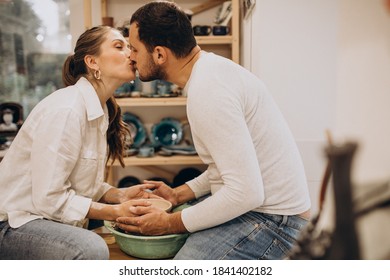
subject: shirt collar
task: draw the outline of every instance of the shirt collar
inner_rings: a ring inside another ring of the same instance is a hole
[[[101,105],[100,101],[96,92],[94,88],[90,82],[85,78],[81,77],[77,82],[75,85],[80,91],[83,98],[85,102],[85,106],[87,111],[87,115],[88,121],[90,121],[98,118],[104,115],[105,113]]]

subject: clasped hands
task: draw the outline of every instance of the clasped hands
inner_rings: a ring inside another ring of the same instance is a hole
[[[120,208],[124,210],[116,220],[116,226],[127,232],[133,232],[145,235],[161,235],[175,232],[172,225],[172,220],[177,219],[171,216],[174,214],[166,212],[153,206],[149,203],[142,200],[138,201],[135,199],[144,198],[162,198],[171,202],[173,207],[178,204],[175,195],[174,190],[164,183],[159,181],[145,181],[144,184],[126,188],[124,196],[133,199],[121,203]],[[180,215],[180,212],[175,214]]]

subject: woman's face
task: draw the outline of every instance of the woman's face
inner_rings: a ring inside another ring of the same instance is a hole
[[[118,83],[118,85],[131,81],[135,79],[135,71],[134,67],[131,62],[130,57],[130,51],[129,44],[119,31],[115,30],[110,30],[107,35],[106,39],[103,43],[101,47],[101,51],[100,55],[96,59],[97,63],[101,72],[101,76],[104,81],[109,83],[113,82]]]

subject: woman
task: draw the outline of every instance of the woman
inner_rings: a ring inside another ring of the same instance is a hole
[[[131,215],[129,199],[151,196],[145,190],[153,186],[147,184],[134,186],[126,189],[117,189],[103,182],[105,165],[108,161],[119,160],[123,166],[124,141],[128,132],[121,118],[121,112],[113,96],[115,89],[125,82],[135,78],[135,71],[129,58],[130,52],[128,44],[119,31],[108,26],[99,26],[86,31],[77,41],[74,54],[68,57],[63,67],[63,80],[66,87],[56,91],[41,101],[32,111],[15,138],[9,150],[0,165],[0,259],[109,259],[108,249],[103,239],[96,234],[82,228],[88,219],[114,220],[118,217]]]

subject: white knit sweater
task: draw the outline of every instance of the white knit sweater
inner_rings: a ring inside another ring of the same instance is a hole
[[[254,75],[239,65],[226,58],[202,51],[201,56],[194,66],[191,76],[184,89],[188,97],[187,104],[187,113],[196,149],[200,157],[209,168],[202,175],[187,183],[197,196],[200,197],[211,192],[211,196],[194,206],[183,210],[182,219],[187,230],[193,232],[221,224],[251,210],[266,213],[285,215],[295,215],[310,209],[310,199],[303,164],[294,139],[283,117],[263,83]]]

